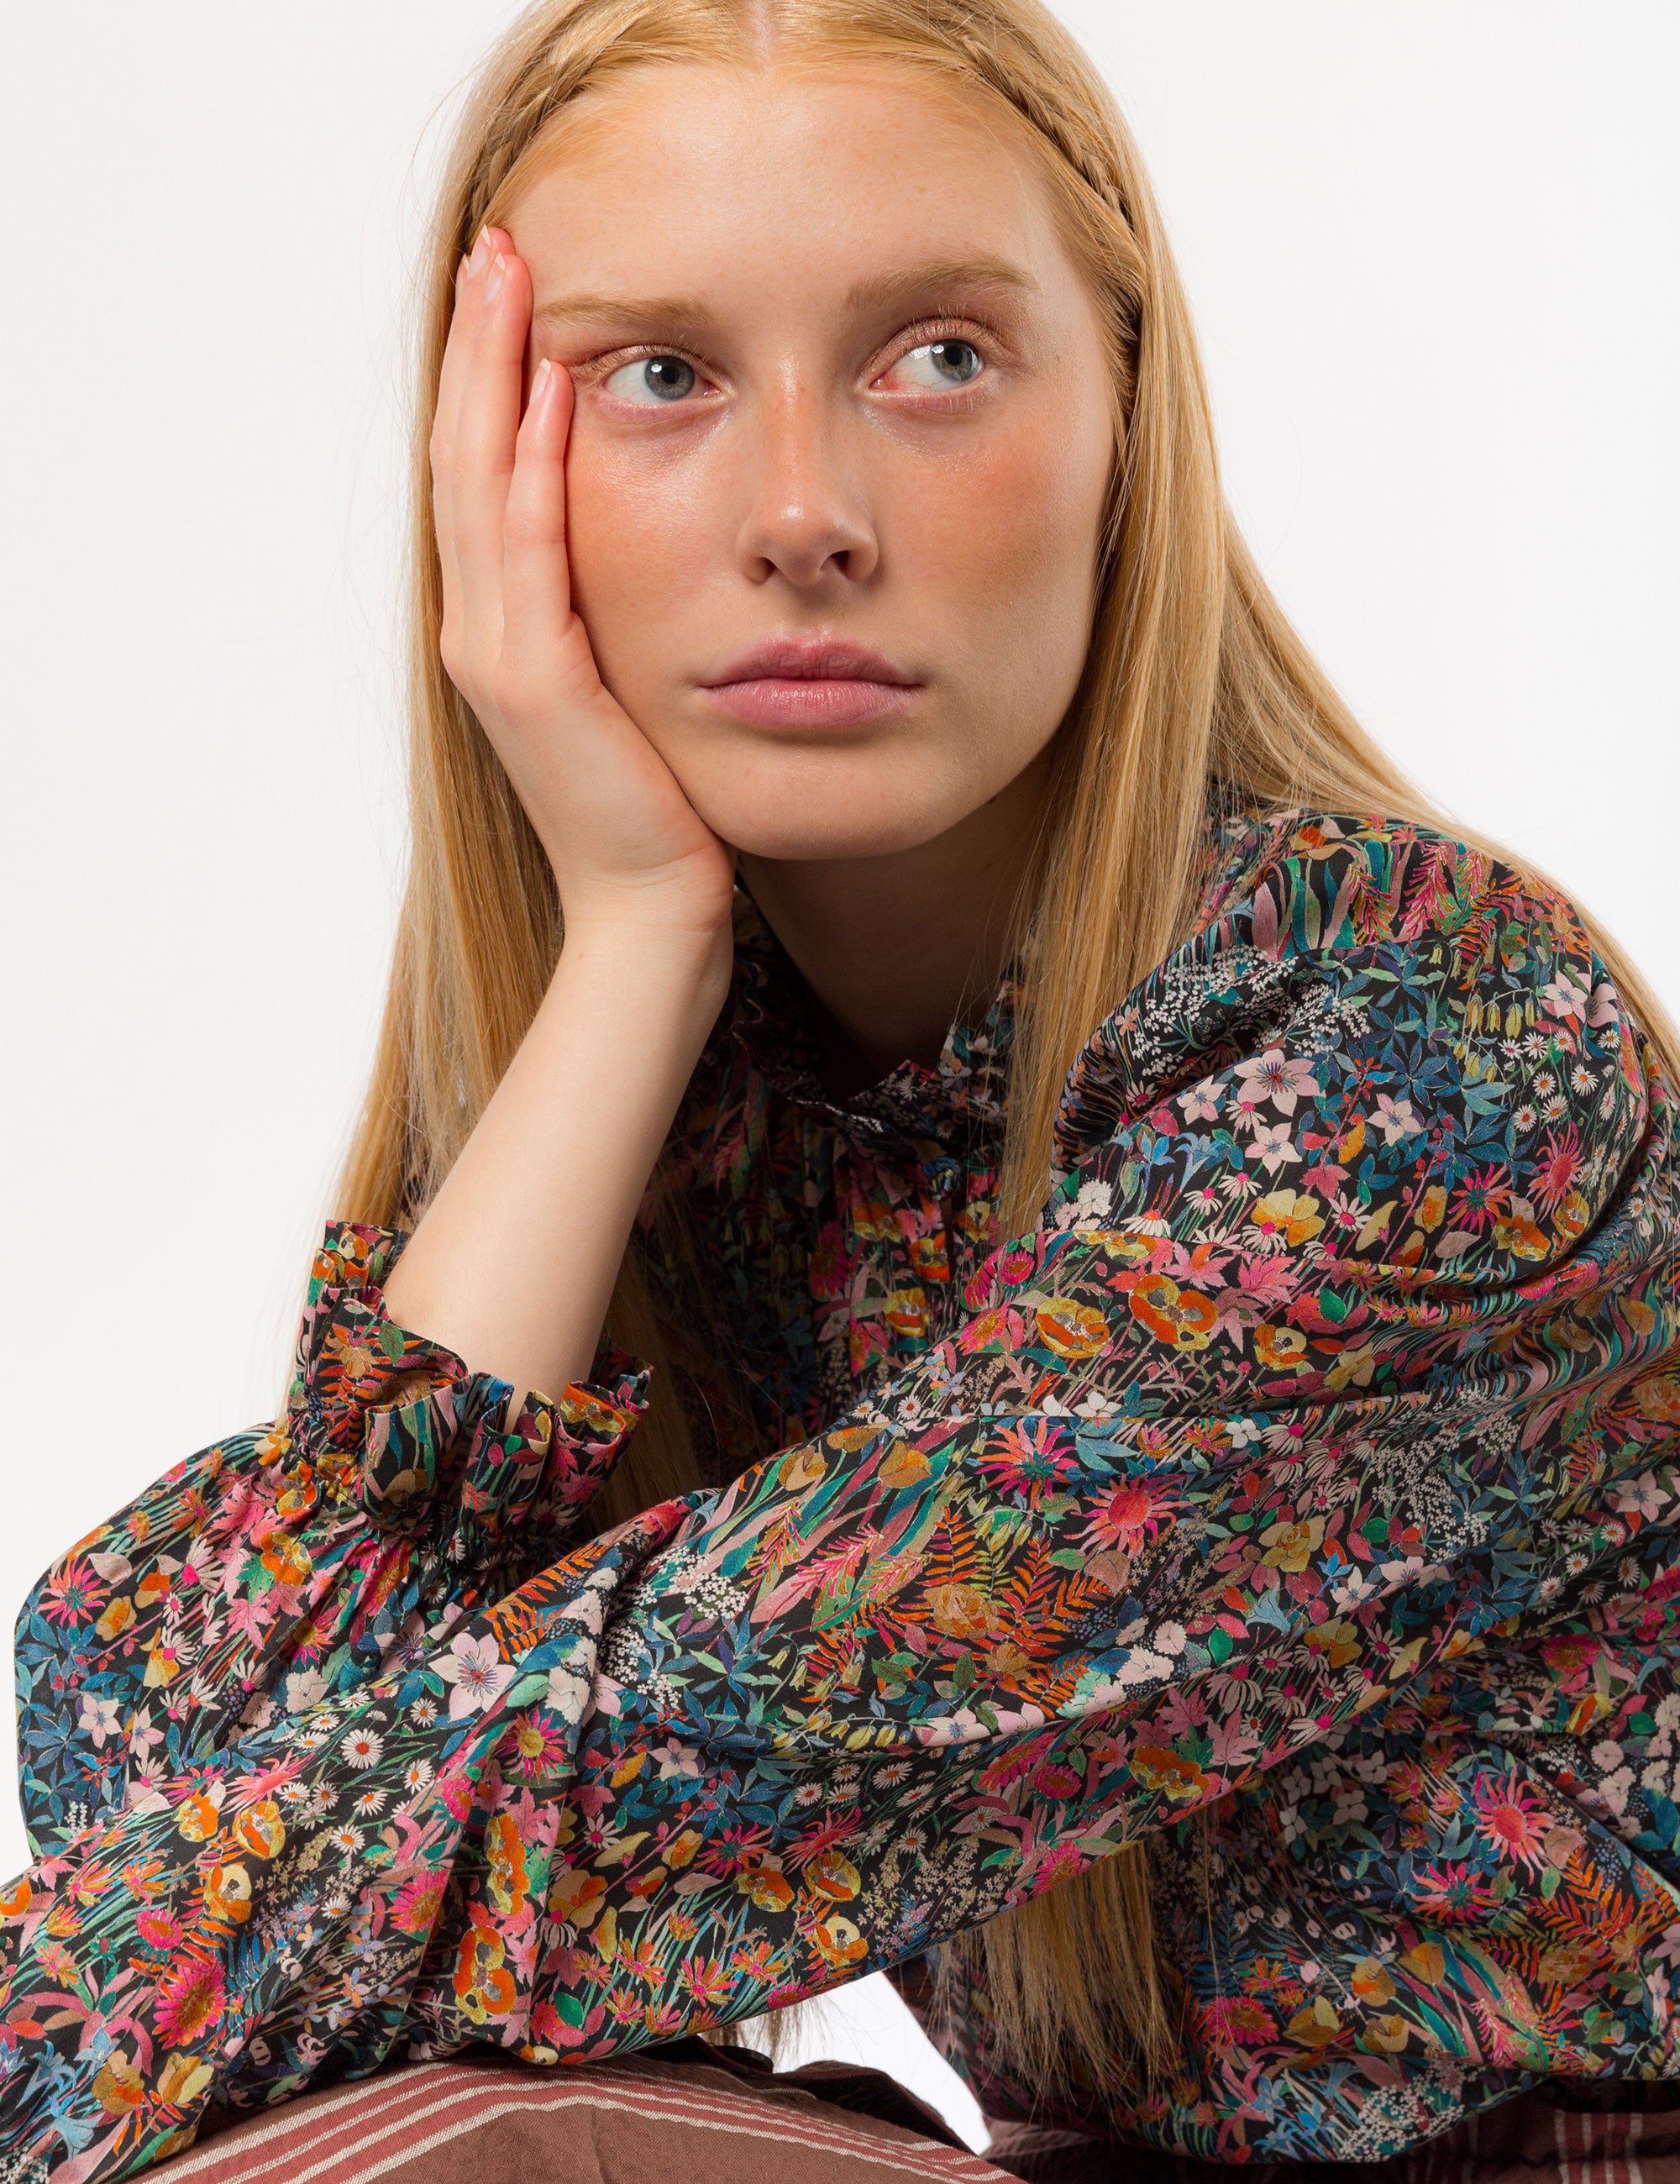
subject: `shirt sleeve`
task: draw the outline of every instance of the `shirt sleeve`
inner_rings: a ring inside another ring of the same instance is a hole
[[[511,1387],[394,1325],[383,1308],[382,1289],[407,1238],[370,1228],[333,1223],[312,1268],[287,1403],[280,1418],[193,1456],[59,1559],[30,1593],[16,1626],[20,1798],[36,1853],[77,1832],[115,1802],[209,1759],[281,1712],[294,1713],[420,1657],[459,1618],[514,1591],[561,1554],[644,1408],[646,1373],[615,1352],[597,1359],[597,1379],[567,1389],[557,1404],[533,1396],[510,1416]]]
[[[1652,1431],[1638,1391],[1668,1345],[1675,1205],[1666,1095],[1568,905],[1460,849],[1335,828],[1300,837],[1102,1027],[1069,1079],[1054,1190],[1034,1231],[996,1251],[974,1284],[970,1318],[876,1400],[718,1493],[668,1503],[564,1556],[459,1623],[411,1668],[349,1684],[156,1786],[40,1864],[9,1899],[0,2148],[77,2148],[79,2179],[115,2175],[184,2142],[208,2104],[274,2099],[321,2075],[492,2039],[539,2063],[600,2054],[753,2014],[915,1953],[1262,1774],[1528,1610],[1559,1582],[1555,1516],[1633,1461]]]

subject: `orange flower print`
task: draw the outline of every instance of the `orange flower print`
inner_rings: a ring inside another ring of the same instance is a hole
[[[1218,1312],[1210,1298],[1193,1290],[1182,1290],[1165,1274],[1147,1276],[1131,1291],[1130,1310],[1155,1339],[1181,1350],[1199,1350],[1207,1347]]]
[[[782,1869],[780,1860],[770,1856],[746,1867],[736,1876],[736,1888],[760,1909],[774,1912],[782,1910],[793,1900],[793,1886]]]
[[[866,1959],[869,1947],[857,1928],[848,1919],[832,1914],[814,1929],[810,1937],[813,1947],[823,1961],[836,1971],[849,1970]]]
[[[914,1344],[926,1341],[928,1325],[928,1310],[926,1293],[919,1286],[895,1290],[885,1300],[882,1313],[894,1337],[900,1344]]]
[[[292,1535],[280,1529],[270,1533],[260,1555],[261,1565],[277,1586],[295,1587],[307,1581],[313,1566],[308,1554]]]
[[[218,1802],[208,1794],[200,1792],[190,1796],[177,1808],[176,1825],[181,1834],[190,1841],[207,1841],[219,1831],[220,1811]]]
[[[1264,1367],[1272,1371],[1296,1371],[1306,1368],[1310,1362],[1306,1357],[1307,1338],[1296,1329],[1263,1323],[1254,1329],[1254,1354]]]
[[[504,1966],[505,1949],[502,1936],[487,1925],[473,1923],[460,1939],[453,1979],[453,1992],[465,2014],[476,2024],[483,2025],[492,2018],[507,2015],[517,1997],[513,1974]]]
[[[912,1265],[927,1279],[940,1283],[948,1282],[950,1277],[949,1260],[943,1235],[937,1233],[917,1237],[912,1240],[910,1252]]]
[[[1071,1362],[1082,1362],[1096,1357],[1109,1343],[1110,1332],[1106,1318],[1093,1307],[1066,1298],[1053,1298],[1037,1307],[1035,1323],[1040,1340],[1057,1355]]]
[[[510,1813],[494,1814],[486,1830],[489,1891],[496,1908],[505,1916],[514,1916],[523,1908],[528,1897],[529,1886],[523,1842],[517,1822]]]
[[[131,2059],[120,2048],[110,2054],[93,2080],[92,2093],[107,2115],[115,2118],[125,2117],[139,2107],[146,2094],[146,2082]]]
[[[205,1886],[203,1902],[205,1912],[212,1921],[225,1926],[242,1923],[248,1918],[251,1907],[251,1884],[248,1871],[243,1865],[215,1864],[212,1868]]]
[[[266,1797],[241,1812],[235,1824],[234,1835],[238,1843],[253,1855],[265,1859],[275,1857],[285,1842],[286,1832],[276,1801]]]
[[[1140,1746],[1133,1749],[1129,1762],[1132,1773],[1150,1790],[1176,1803],[1189,1802],[1206,1794],[1209,1777],[1200,1766],[1167,1747]]]
[[[978,1588],[967,1584],[952,1583],[929,1586],[926,1596],[930,1620],[935,1629],[950,1636],[976,1644],[984,1641],[993,1630],[993,1608],[990,1598]]]
[[[1546,1258],[1550,1247],[1547,1238],[1534,1219],[1534,1209],[1526,1200],[1512,1197],[1505,1212],[1493,1222],[1494,1242],[1521,1260],[1537,1261]]]
[[[818,1893],[834,1901],[847,1901],[859,1895],[863,1883],[855,1866],[836,1848],[821,1852],[804,1870],[804,1878],[809,1886]]]

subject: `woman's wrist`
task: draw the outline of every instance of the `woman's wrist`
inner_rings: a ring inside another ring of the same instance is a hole
[[[451,1347],[474,1366],[553,1396],[587,1373],[627,1237],[659,1149],[728,987],[729,928],[597,916],[574,917],[549,986],[527,1035],[453,1169],[419,1224],[387,1289],[387,1306],[400,1326]]]
[[[603,1007],[631,1034],[619,1043],[618,1061],[644,1078],[657,1050],[692,1046],[696,1059],[726,994],[732,958],[732,933],[729,924],[606,916],[598,911],[566,916],[565,940],[542,1006],[546,1013],[581,1008],[594,1017]]]

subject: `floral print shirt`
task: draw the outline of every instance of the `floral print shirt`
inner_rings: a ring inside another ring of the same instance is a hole
[[[876,1967],[899,1967],[932,2032],[995,2114],[1031,2103],[993,2047],[987,1998],[962,1961],[937,1992],[915,1969],[950,1937],[1130,1842],[1145,1841],[1180,2042],[1171,2072],[1089,2086],[1076,2109],[1088,2126],[1220,2160],[1381,2157],[1546,2078],[1617,2084],[1680,2075],[1672,1999],[1680,1942],[1680,1492],[1676,1295],[1680,1185],[1670,1091],[1567,901],[1475,850],[1390,819],[1243,812],[1220,821],[1194,930],[1093,1034],[1066,1082],[1053,1189],[1030,1234],[993,1234],[1012,997],[852,1102],[826,1100],[804,1065],[792,972],[748,922],[735,989],[672,1137],[706,1281],[732,1318],[755,1445],[715,1435],[706,1489],[600,1532],[589,1506],[644,1406],[646,1373],[628,1358],[509,1418],[508,1386],[391,1323],[381,1297],[401,1235],[338,1224],[317,1257],[285,1413],[190,1458],[67,1554],[33,1591],[18,1626],[22,1794],[38,1862],[0,1897],[0,2176],[88,2181],[131,2175],[190,2142],[204,2114],[481,2041],[552,2066],[741,2019]]]

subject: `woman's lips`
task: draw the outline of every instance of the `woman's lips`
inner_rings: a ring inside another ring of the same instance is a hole
[[[787,728],[844,728],[883,720],[907,710],[920,686],[852,676],[793,676],[770,674],[709,686],[706,694],[729,716],[752,725]]]

